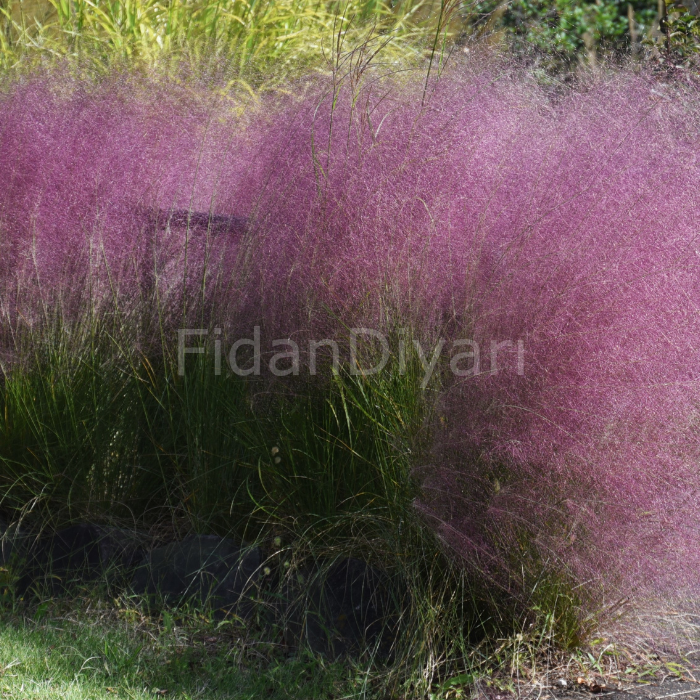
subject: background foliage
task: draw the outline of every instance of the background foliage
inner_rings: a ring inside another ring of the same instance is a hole
[[[653,39],[658,30],[659,6],[654,0],[635,0],[629,3],[624,0],[600,0],[596,2],[585,2],[581,0],[515,0],[511,2],[499,2],[495,0],[477,2],[476,11],[482,24],[492,30],[499,31],[520,51],[554,55],[562,58],[585,57],[598,50],[619,55],[629,51],[634,43],[646,38]]]
[[[413,61],[447,47],[456,39],[459,46],[486,35],[489,41],[529,57],[548,70],[557,72],[581,65],[596,66],[603,58],[654,57],[669,48],[683,58],[696,53],[697,21],[680,2],[666,6],[662,0],[596,0],[372,0],[289,0],[249,2],[242,0],[5,0],[0,5],[0,61],[5,68],[31,65],[60,57],[69,57],[102,69],[125,61],[166,69],[185,65],[197,71],[215,71],[245,83],[277,82],[310,69],[327,68],[337,31],[343,32],[346,46],[363,44],[370,29],[379,39],[384,60]]]

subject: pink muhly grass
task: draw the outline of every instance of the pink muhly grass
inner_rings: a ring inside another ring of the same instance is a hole
[[[334,95],[324,83],[272,110],[273,118],[249,119],[245,129],[221,108],[199,108],[164,86],[147,99],[135,88],[108,87],[61,97],[39,81],[16,89],[0,102],[0,228],[4,232],[2,262],[3,315],[30,309],[32,284],[54,301],[64,288],[81,301],[89,280],[111,299],[116,279],[124,299],[144,299],[154,267],[171,333],[182,321],[183,301],[234,336],[260,324],[266,338],[334,337],[359,324],[389,331],[405,325],[425,343],[471,337],[482,345],[482,373],[461,379],[442,372],[434,451],[421,467],[426,494],[417,506],[457,554],[499,586],[515,591],[523,557],[611,594],[620,589],[695,590],[700,563],[698,540],[698,340],[700,336],[697,216],[700,206],[697,126],[700,109],[695,91],[665,87],[647,76],[622,73],[551,101],[527,79],[461,66],[445,73],[421,108],[422,83],[370,83],[353,93],[348,85]],[[247,216],[247,232],[237,238],[188,237],[179,228],[155,234],[142,213],[175,207]],[[514,373],[512,353],[503,352],[504,372],[489,374],[489,342],[521,339],[525,345],[525,375]],[[137,313],[156,313],[147,303]]]
[[[14,87],[0,102],[0,221],[4,309],[8,319],[35,319],[41,302],[75,320],[95,305],[115,304],[125,310],[154,299],[153,280],[158,279],[158,306],[180,311],[183,283],[192,297],[200,293],[203,270],[211,257],[217,258],[205,232],[187,232],[182,225],[170,231],[163,223],[170,210],[192,209],[216,213],[217,188],[231,171],[246,172],[237,161],[241,153],[235,142],[234,118],[219,113],[219,122],[212,123],[211,103],[194,99],[183,90],[117,78],[100,87],[76,85],[65,79],[52,88],[48,81],[38,80]],[[221,135],[221,117],[228,117],[227,132]],[[162,225],[153,225],[157,215]]]
[[[523,339],[527,355],[525,377],[506,372],[491,377],[486,356],[481,376],[455,381],[447,376],[440,403],[447,426],[437,437],[433,466],[426,467],[426,500],[419,505],[467,562],[494,570],[492,582],[508,587],[521,575],[518,555],[512,572],[504,571],[504,559],[526,540],[537,562],[579,580],[634,589],[695,587],[700,560],[696,529],[698,478],[697,406],[698,268],[697,211],[697,99],[693,91],[661,91],[654,80],[622,74],[552,103],[533,87],[499,80],[489,72],[461,78],[454,72],[443,79],[423,111],[412,94],[343,96],[335,103],[331,135],[330,97],[284,119],[269,132],[271,174],[257,206],[256,221],[265,312],[281,307],[276,318],[288,319],[301,305],[295,294],[338,317],[370,325],[392,311],[419,336],[476,339],[487,352],[489,340]]]

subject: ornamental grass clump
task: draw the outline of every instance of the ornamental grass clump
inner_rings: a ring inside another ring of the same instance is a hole
[[[318,98],[306,114],[295,107],[272,131],[271,183],[256,205],[257,241],[272,235],[279,246],[261,247],[261,310],[289,320],[288,299],[311,320],[313,311],[357,325],[408,326],[428,359],[442,336],[447,344],[435,381],[437,421],[432,456],[420,465],[425,494],[416,504],[466,562],[508,595],[532,595],[544,576],[586,583],[584,591],[604,598],[651,585],[677,592],[694,584],[694,494],[698,486],[696,416],[697,259],[695,174],[697,103],[694,91],[660,85],[650,77],[621,74],[551,100],[526,80],[519,83],[495,71],[461,68],[446,72],[421,106],[421,85],[405,85],[388,94],[371,84],[353,93],[350,88]],[[447,362],[467,338],[472,355],[455,371]],[[281,279],[292,294],[274,295]]]
[[[339,344],[341,378],[352,371],[347,342],[351,328],[369,328],[387,337],[392,357],[385,371],[400,384],[403,398],[392,403],[392,381],[374,387],[396,419],[381,434],[399,479],[414,480],[420,491],[400,502],[437,534],[504,618],[537,612],[560,622],[560,643],[576,644],[591,615],[631,592],[691,593],[700,564],[693,523],[697,516],[698,297],[696,211],[698,99],[693,89],[665,86],[649,75],[620,73],[563,94],[546,96],[523,72],[477,60],[446,68],[437,79],[383,77],[367,65],[297,86],[296,94],[243,111],[223,100],[201,101],[170,86],[112,82],[91,88],[50,89],[38,80],[13,89],[0,103],[0,223],[3,233],[2,295],[4,372],[7,378],[27,357],[28,340],[49,339],[59,315],[62,329],[102,328],[115,363],[148,367],[148,380],[177,388],[178,328],[201,329],[209,391],[228,376],[231,345],[260,332],[260,373],[246,380],[251,396],[235,404],[273,413],[276,400],[313,396],[334,386],[325,355],[321,373],[310,374],[310,341],[333,339]],[[211,457],[193,432],[182,449],[158,437],[165,425],[149,420],[147,441],[134,419],[127,463],[137,470],[147,458],[160,465],[166,451],[182,484],[178,508],[191,509],[192,483],[203,484],[211,473],[199,463]],[[221,461],[205,506],[231,513],[229,494],[252,494],[251,511],[260,505],[249,479],[263,479],[269,448],[256,467],[226,484]],[[299,346],[299,366],[283,378],[269,370],[274,340],[292,340]],[[217,233],[212,225],[191,225],[193,213],[240,217],[240,228]],[[332,484],[318,500],[307,490],[297,503],[323,502],[328,513],[336,513]],[[281,495],[274,516],[302,517]],[[421,410],[421,418],[402,419],[403,401]],[[230,430],[251,445],[248,422]],[[324,481],[295,471],[308,490]],[[119,413],[147,411],[136,399]],[[368,342],[360,364],[378,359]],[[373,481],[362,468],[357,494]],[[384,463],[368,448],[366,464]],[[214,372],[219,341],[222,378]],[[163,494],[171,477],[161,470]],[[419,450],[409,438],[420,431]]]
[[[113,2],[79,0],[72,4],[42,0],[27,5],[19,1],[9,0],[0,11],[0,70],[17,73],[52,63],[63,65],[68,62],[81,69],[103,74],[125,64],[177,78],[181,77],[183,69],[197,74],[225,76],[225,82],[266,86],[284,84],[285,79],[322,67],[335,42],[335,32],[342,32],[346,44],[364,45],[373,32],[379,33],[384,56],[394,60],[410,61],[421,55],[424,44],[434,36],[437,27],[444,25],[443,15],[428,4],[411,0],[396,4],[374,1],[356,0],[343,4],[320,2],[311,4],[302,0],[210,2],[170,0],[129,0]]]
[[[125,314],[138,313],[140,321],[169,309],[180,315],[189,296],[195,304],[209,291],[200,285],[206,258],[225,255],[227,248],[213,248],[210,231],[181,223],[168,226],[171,213],[192,208],[210,213],[216,205],[217,180],[236,168],[244,172],[233,124],[237,121],[233,109],[218,116],[228,120],[225,134],[211,119],[211,108],[186,96],[186,91],[152,84],[137,85],[126,76],[120,76],[97,89],[63,80],[54,88],[41,79],[13,88],[2,102],[3,133],[0,142],[2,157],[0,225],[2,229],[3,299],[8,329],[17,321],[32,324],[47,308],[73,323],[88,314],[99,317],[107,304]]]

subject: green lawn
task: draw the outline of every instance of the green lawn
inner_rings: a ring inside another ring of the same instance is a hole
[[[323,662],[307,656],[287,657],[272,645],[257,644],[230,625],[221,626],[202,615],[192,614],[176,618],[166,615],[157,620],[144,618],[134,609],[79,600],[68,608],[40,606],[33,616],[5,613],[0,616],[0,698],[88,700],[122,698],[127,699],[163,697],[181,700],[200,698],[271,698],[332,698],[351,697],[362,690],[363,682],[350,682],[348,668]]]

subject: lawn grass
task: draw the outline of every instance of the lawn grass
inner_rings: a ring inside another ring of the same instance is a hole
[[[692,660],[678,653],[660,655],[658,645],[637,639],[630,644],[616,644],[599,636],[584,647],[563,654],[536,630],[474,645],[470,653],[472,668],[433,678],[427,688],[417,676],[406,676],[399,685],[386,681],[392,677],[392,667],[345,659],[333,663],[302,648],[294,651],[257,633],[255,626],[215,621],[206,610],[187,608],[148,615],[135,599],[106,597],[98,591],[83,590],[78,597],[25,604],[5,599],[0,614],[0,697],[15,700],[91,700],[173,698],[180,700],[208,699],[247,700],[340,700],[345,698],[463,700],[476,694],[527,695],[567,680],[569,686],[627,688],[668,678],[688,679],[696,669]]]
[[[271,644],[257,643],[230,625],[221,626],[203,614],[164,615],[153,619],[142,616],[136,608],[121,606],[94,598],[43,604],[26,614],[3,613],[0,617],[0,697],[31,699],[91,700],[120,698],[126,699],[163,697],[187,700],[198,698],[224,699],[285,698],[327,699],[353,696],[361,682],[353,681],[347,666],[325,662],[304,653],[288,656]]]

